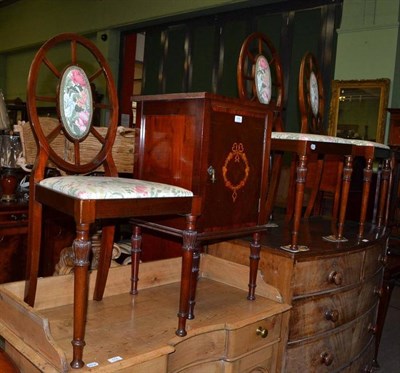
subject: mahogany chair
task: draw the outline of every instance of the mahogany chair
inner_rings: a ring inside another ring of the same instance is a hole
[[[283,120],[283,108],[284,91],[283,70],[279,54],[272,42],[265,34],[258,32],[254,32],[247,37],[242,44],[239,56],[237,68],[237,79],[239,98],[243,100],[259,102],[260,104],[265,105],[272,109],[274,113],[272,131],[279,132],[284,131]],[[271,152],[271,174],[267,200],[266,204],[267,216],[271,216],[275,202],[280,180],[283,158],[283,154],[279,152]]]
[[[187,217],[183,236],[196,236],[194,210],[198,200],[191,191],[171,185],[127,178],[119,178],[112,155],[112,149],[118,123],[118,104],[116,90],[109,65],[97,47],[90,41],[78,35],[66,33],[51,38],[39,49],[30,67],[27,91],[27,102],[30,121],[38,147],[38,152],[30,180],[29,232],[28,239],[28,273],[26,285],[25,300],[30,306],[34,305],[38,274],[41,239],[43,206],[50,207],[74,218],[76,226],[76,237],[73,243],[74,257],[73,359],[71,365],[74,369],[83,367],[83,350],[85,343],[85,326],[88,301],[88,270],[91,247],[91,230],[95,223],[101,225],[102,239],[94,299],[102,300],[111,259],[115,224],[120,218],[183,215]],[[189,307],[189,284],[192,266],[193,252],[190,239],[185,245],[182,262],[182,283],[179,307],[178,334],[185,325]],[[59,124],[49,132],[45,130],[38,116],[38,108],[43,103],[56,105]],[[91,133],[100,144],[98,153],[89,161],[82,161],[84,149],[82,143]],[[57,153],[54,144],[61,141],[70,144],[74,150],[74,156],[72,161]],[[95,109],[101,111],[100,116],[107,124],[108,130],[104,136],[97,130],[92,120]],[[43,178],[48,160],[56,165],[66,176]],[[90,87],[93,82],[106,93],[102,104],[94,102]],[[43,82],[54,84],[54,93],[43,95]],[[101,165],[104,169],[104,176],[87,176]],[[132,242],[136,249],[139,244],[133,235]],[[130,291],[135,294],[133,278]]]
[[[326,131],[323,127],[323,120],[325,112],[325,102],[324,89],[322,79],[316,58],[312,53],[306,52],[301,61],[299,72],[298,93],[298,99],[301,122],[300,133],[305,133],[321,135],[326,135]],[[327,193],[333,196],[332,219],[337,220],[339,209],[341,186],[341,179],[343,171],[343,157],[328,154],[324,156],[317,155],[313,160],[309,160],[307,165],[308,169],[305,184],[305,188],[310,190],[309,198],[304,215],[306,218],[313,214],[320,214],[322,211],[322,198]],[[294,208],[296,168],[297,160],[295,156],[291,165],[287,204],[286,219],[289,220],[293,217]]]

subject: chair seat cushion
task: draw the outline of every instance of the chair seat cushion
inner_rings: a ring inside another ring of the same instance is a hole
[[[312,134],[289,132],[272,132],[272,139],[291,140],[297,140],[310,141],[330,143],[347,144],[358,146],[368,146],[385,149],[390,149],[390,147],[386,145],[379,143],[365,140],[353,139],[349,139],[332,136],[326,135]]]
[[[171,185],[160,183],[127,178],[96,176],[61,176],[48,178],[39,182],[40,186],[56,191],[69,196],[81,199],[122,199],[155,198],[178,197],[189,197],[194,196],[192,192],[183,188]]]

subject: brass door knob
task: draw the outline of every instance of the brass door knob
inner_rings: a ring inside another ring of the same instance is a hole
[[[332,354],[328,352],[324,352],[320,354],[321,360],[321,364],[323,364],[327,366],[330,366],[332,363],[334,358]]]
[[[266,338],[268,335],[268,330],[260,326],[259,326],[256,331],[256,334],[260,336],[262,337],[260,338]]]
[[[337,310],[326,310],[325,312],[325,316],[326,320],[330,320],[330,321],[334,322],[338,321],[339,317],[339,311]]]
[[[329,283],[331,283],[337,285],[341,285],[343,281],[343,276],[341,272],[333,271],[329,274],[328,279]]]

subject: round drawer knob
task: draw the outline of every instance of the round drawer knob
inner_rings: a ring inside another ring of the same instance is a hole
[[[333,360],[333,355],[331,353],[327,352],[322,352],[320,356],[321,356],[321,364],[324,364],[326,366],[330,366],[332,364]]]
[[[266,338],[268,335],[268,330],[260,326],[259,326],[256,331],[256,334],[260,336],[262,337],[260,338]]]
[[[388,261],[387,255],[379,255],[378,260],[381,264],[385,266],[387,265],[387,261]]]
[[[326,311],[325,312],[325,316],[326,320],[330,320],[330,321],[334,322],[338,321],[339,317],[339,311],[337,310],[328,310]]]
[[[373,325],[371,322],[368,326],[368,331],[372,333],[372,334],[376,334],[377,330],[377,325]]]
[[[373,291],[375,295],[379,296],[377,297],[382,297],[383,293],[383,289],[378,287],[375,287]]]
[[[343,277],[342,273],[336,271],[333,271],[329,274],[328,279],[329,283],[330,283],[337,285],[341,285],[343,281]]]

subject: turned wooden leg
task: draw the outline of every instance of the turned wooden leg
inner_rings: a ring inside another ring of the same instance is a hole
[[[390,160],[386,159],[383,166],[382,173],[382,181],[380,197],[378,215],[378,225],[377,223],[378,228],[380,228],[387,223],[385,217],[386,216],[385,211],[386,204],[389,187],[389,179],[391,171],[390,168]]]
[[[317,197],[320,191],[320,187],[324,165],[324,159],[319,159],[319,157],[316,161],[316,167],[315,178],[313,181],[313,185],[307,206],[304,216],[305,218],[309,218],[316,205]]]
[[[340,241],[345,240],[343,236],[344,224],[346,213],[348,199],[350,187],[351,177],[353,169],[352,163],[354,158],[348,154],[345,158],[345,165],[343,169],[342,193],[341,204],[340,208],[338,225],[337,240]]]
[[[193,260],[192,275],[191,279],[190,292],[189,306],[188,317],[186,317],[190,320],[194,319],[194,309],[196,302],[196,293],[198,277],[200,264],[200,251],[197,243],[197,246],[193,254]]]
[[[71,368],[79,368],[83,367],[84,363],[82,359],[83,354],[85,332],[86,317],[88,300],[88,278],[89,256],[91,249],[91,243],[89,233],[89,224],[78,224],[76,238],[73,243],[73,247],[75,256],[74,267],[74,321],[72,347],[73,345],[73,359],[71,363]]]
[[[288,249],[292,251],[304,250],[308,249],[305,247],[299,247],[298,242],[298,235],[300,224],[302,212],[302,207],[304,195],[304,191],[305,183],[307,172],[307,156],[300,156],[297,168],[296,188],[295,197],[295,201],[294,218],[290,245],[281,247],[284,249]]]
[[[255,293],[257,274],[258,270],[258,266],[260,258],[260,252],[261,248],[260,241],[260,235],[258,232],[253,234],[253,239],[250,245],[250,266],[249,283],[248,285],[249,289],[247,299],[250,300],[255,300]]]
[[[101,240],[101,246],[100,253],[98,261],[97,273],[93,299],[99,301],[103,299],[106,284],[110,266],[112,257],[112,253],[114,240],[115,226],[113,225],[106,225],[102,227]]]
[[[276,199],[277,192],[278,190],[281,172],[282,167],[283,155],[282,153],[275,152],[272,156],[272,160],[270,184],[266,204],[266,215],[268,219],[271,219],[272,214]]]
[[[358,234],[359,238],[363,238],[364,232],[365,224],[370,190],[372,176],[373,170],[372,172],[373,159],[369,158],[363,172],[364,173],[363,182],[363,187],[360,218],[359,226],[359,230]]]
[[[298,164],[297,155],[293,155],[292,158],[289,171],[289,182],[287,196],[286,205],[285,222],[288,223],[291,221],[295,212],[296,201],[297,181],[298,174],[297,172],[298,168]]]
[[[186,321],[188,317],[189,311],[189,303],[191,290],[192,274],[195,248],[197,236],[197,231],[185,230],[183,233],[183,242],[182,265],[181,276],[180,297],[178,317],[178,328],[175,333],[179,336],[184,336],[187,334],[186,329]]]
[[[133,233],[131,237],[131,289],[130,294],[138,294],[137,286],[139,278],[138,276],[139,272],[139,267],[141,251],[141,243],[142,241],[141,228],[137,226],[133,226]]]

